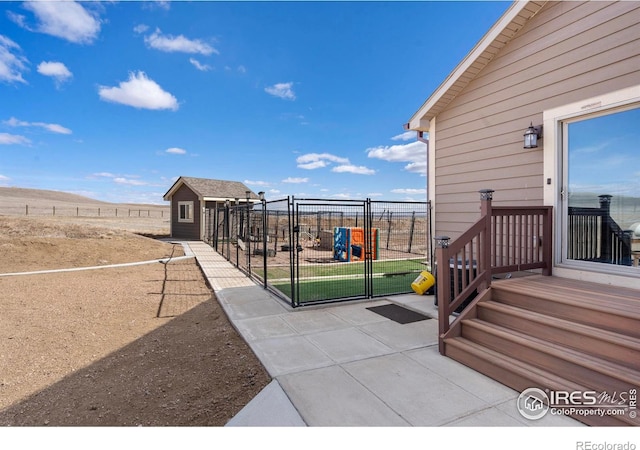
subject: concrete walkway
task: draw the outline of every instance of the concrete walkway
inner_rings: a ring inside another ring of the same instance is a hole
[[[517,392],[454,361],[439,354],[437,347],[437,312],[431,296],[403,295],[363,302],[350,302],[319,307],[292,308],[256,284],[204,242],[185,242],[186,254],[194,254],[225,312],[273,378],[272,382],[226,425],[233,426],[507,426],[519,427],[540,426],[582,426],[580,422],[565,417],[548,415],[536,422],[521,416],[516,408]],[[427,315],[433,318],[402,325],[366,309],[370,306],[396,303]]]

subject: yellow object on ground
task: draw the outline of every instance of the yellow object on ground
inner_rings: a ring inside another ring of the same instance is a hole
[[[412,290],[421,296],[432,287],[435,283],[435,278],[430,272],[426,271],[422,271],[420,274],[411,285]]]

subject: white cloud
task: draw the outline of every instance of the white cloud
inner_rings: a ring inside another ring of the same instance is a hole
[[[134,32],[138,34],[145,33],[149,28],[150,27],[144,24],[139,24],[134,27]]]
[[[299,168],[310,170],[325,167],[331,162],[334,162],[342,164],[349,164],[348,158],[341,157],[327,153],[311,153],[303,155],[296,158],[297,166]]]
[[[115,177],[117,178],[113,178],[113,181],[118,184],[122,184],[136,186],[143,186],[148,185],[148,183],[143,181],[129,178],[119,177]]]
[[[298,169],[299,168],[310,170],[326,167],[332,163],[336,163],[340,164],[332,168],[332,172],[341,173],[351,173],[356,174],[371,175],[375,173],[375,170],[362,166],[358,166],[351,164],[348,158],[338,156],[328,153],[310,153],[299,156],[296,160]]]
[[[294,177],[289,177],[287,178],[282,180],[283,183],[290,183],[295,184],[306,183],[310,180],[308,178]]]
[[[202,71],[207,71],[211,70],[211,66],[208,66],[210,65],[200,63],[199,61],[194,58],[190,58],[189,61],[191,64],[199,70]]]
[[[58,85],[70,79],[73,75],[63,63],[59,62],[49,62],[43,61],[38,65],[37,70],[41,75],[53,77],[57,84]]]
[[[168,148],[165,152],[171,154],[183,155],[187,153],[187,151],[181,148],[173,147],[172,148]]]
[[[247,72],[247,70],[245,66],[241,65],[239,65],[235,70],[238,73],[242,74],[246,74]],[[228,66],[224,66],[224,70],[228,72],[232,72],[234,69],[232,67],[227,65]]]
[[[148,78],[145,73],[140,71],[136,73],[130,73],[129,80],[125,82],[121,82],[118,87],[111,87],[101,86],[99,89],[99,95],[102,100],[118,103],[138,108],[156,110],[168,109],[176,111],[179,106],[176,98],[171,94],[165,91],[154,81]]]
[[[24,57],[15,53],[21,51],[20,46],[5,36],[0,35],[0,81],[26,83],[21,73],[27,70],[28,60]]]
[[[133,175],[129,176],[130,175],[124,176],[118,175],[108,172],[99,172],[91,174],[88,178],[106,178],[117,184],[131,186],[154,186],[151,183],[140,180],[137,176]]]
[[[27,145],[32,142],[24,136],[8,134],[9,133],[0,133],[0,145]]]
[[[340,165],[332,168],[332,172],[341,173],[349,173],[365,175],[371,175],[375,174],[375,170],[368,168],[364,166],[357,166],[350,164],[346,164],[344,165]]]
[[[242,182],[246,185],[249,185],[256,186],[267,187],[271,185],[271,182],[261,181],[246,180]]]
[[[22,28],[28,28],[25,21],[26,21],[26,17],[25,16],[11,11],[7,11],[6,13],[8,18]]]
[[[352,199],[355,197],[351,194],[347,193],[337,193],[331,195],[332,198],[343,199]]]
[[[403,133],[392,137],[391,140],[398,141],[398,140],[403,141],[407,141],[416,139],[416,135],[417,136],[415,131],[407,131]]]
[[[99,33],[101,25],[99,21],[81,5],[73,1],[31,1],[22,3],[24,7],[34,13],[38,21],[34,30],[29,31],[36,31],[58,37],[74,43],[84,44],[93,42]],[[28,29],[23,21],[15,23],[21,24]]]
[[[34,122],[33,125],[36,126],[42,127],[49,131],[60,134],[72,134],[71,130],[67,128],[57,124],[50,124],[39,122]]]
[[[98,172],[100,173],[95,173],[91,175],[94,177],[99,177],[114,178],[117,176],[113,174],[108,172]]]
[[[368,157],[375,158],[391,162],[408,162],[409,164],[405,165],[404,169],[409,172],[416,173],[426,176],[427,163],[426,162],[426,148],[424,143],[417,141],[407,144],[375,147],[367,149]]]
[[[278,83],[272,86],[265,87],[265,91],[271,95],[284,99],[291,100],[295,100],[296,98],[295,94],[292,89],[293,82],[289,82],[285,83]]]
[[[150,1],[146,1],[142,2],[142,8],[151,10],[158,9],[166,10],[166,11],[170,10],[170,3],[172,2],[165,0],[154,0]]]
[[[177,36],[167,35],[163,35],[159,29],[155,29],[157,30],[149,36],[144,37],[145,42],[149,47],[166,52],[179,52],[196,54],[209,55],[213,53],[219,54],[218,50],[206,43],[198,39],[189,39],[182,35]]]
[[[2,122],[5,124],[14,127],[40,127],[45,129],[48,131],[59,134],[72,134],[71,130],[58,124],[54,124],[41,122],[28,122],[19,120],[13,117],[8,120]]]
[[[6,183],[11,179],[8,177],[0,174],[0,185],[5,185],[6,187]]]
[[[409,188],[405,189],[400,188],[396,189],[392,189],[391,191],[392,193],[403,194],[412,195],[421,194],[425,194],[427,193],[426,188],[424,189],[415,189]]]

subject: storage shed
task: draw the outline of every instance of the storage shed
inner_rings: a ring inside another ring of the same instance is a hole
[[[260,201],[258,196],[241,182],[233,181],[188,177],[181,176],[172,186],[163,197],[165,201],[171,202],[170,234],[172,238],[194,240],[204,240],[206,230],[205,219],[207,210],[224,206],[226,200],[234,202],[237,198],[240,204],[246,204],[248,198],[250,203],[256,203]]]

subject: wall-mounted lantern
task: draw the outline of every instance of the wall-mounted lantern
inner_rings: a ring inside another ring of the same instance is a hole
[[[542,128],[541,126],[535,127],[531,123],[530,127],[529,127],[524,134],[524,149],[538,148],[537,141],[541,136],[541,132]]]

